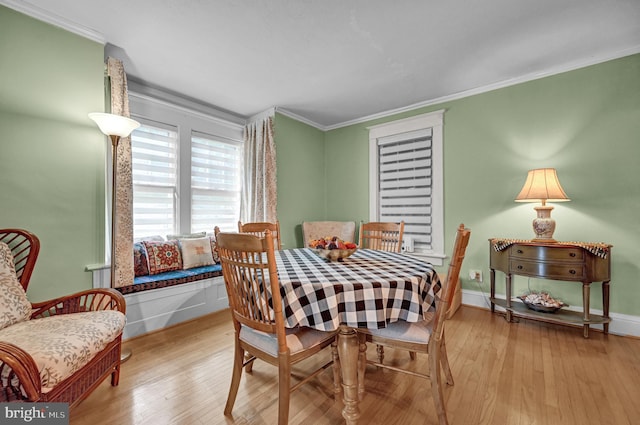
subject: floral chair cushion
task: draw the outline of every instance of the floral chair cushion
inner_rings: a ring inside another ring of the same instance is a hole
[[[17,278],[11,250],[7,244],[0,242],[0,329],[30,319],[32,308],[24,290]]]
[[[43,392],[47,392],[85,365],[110,342],[114,340],[124,328],[126,321],[125,315],[118,311],[111,310],[56,315],[21,322],[0,330],[0,340],[16,345],[26,351],[34,360],[40,373]],[[7,380],[7,376],[2,376],[3,380]]]

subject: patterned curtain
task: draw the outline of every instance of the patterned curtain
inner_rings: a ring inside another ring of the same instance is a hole
[[[277,218],[276,154],[274,137],[273,116],[269,116],[254,121],[245,126],[244,135],[244,166],[241,205],[241,221],[246,222],[254,222],[258,221],[275,222]]]
[[[117,161],[112,172],[117,172],[117,187],[112,189],[116,191],[117,199],[116,203],[115,232],[115,247],[115,257],[110,260],[115,262],[115,287],[131,285],[134,279],[133,252],[133,202],[131,141],[129,137],[121,138],[118,146]],[[110,81],[111,113],[124,116],[130,118],[127,81],[122,61],[109,57],[107,61],[107,72]]]

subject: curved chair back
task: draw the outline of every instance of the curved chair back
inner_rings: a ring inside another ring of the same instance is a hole
[[[36,235],[28,231],[21,229],[0,229],[0,242],[7,243],[13,254],[15,267],[17,277],[25,291],[27,290],[29,283],[40,249],[40,242]]]
[[[455,292],[459,283],[459,276],[462,264],[470,237],[471,231],[461,223],[457,230],[454,244],[453,253],[451,257],[443,289],[443,293],[440,299],[440,303],[438,306],[434,325],[435,331],[434,335],[437,339],[441,338],[448,308],[452,303]]]

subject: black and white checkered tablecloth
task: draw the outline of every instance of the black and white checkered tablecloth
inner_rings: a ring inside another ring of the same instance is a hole
[[[441,290],[441,283],[431,264],[405,255],[365,249],[359,250],[342,262],[327,262],[307,248],[276,251],[276,260],[287,327],[306,326],[325,331],[338,329],[341,323],[356,328],[379,328],[398,320],[413,322],[423,320],[424,313],[435,311],[435,295]]]

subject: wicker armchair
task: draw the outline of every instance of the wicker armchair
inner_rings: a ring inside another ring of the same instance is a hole
[[[93,289],[43,302],[31,303],[31,316],[0,329],[0,402],[66,402],[73,408],[84,399],[105,379],[111,374],[111,385],[116,386],[119,380],[122,331],[125,321],[126,304],[123,296],[118,291],[110,289]],[[39,336],[34,336],[28,344],[14,344],[16,334],[21,338],[29,338],[27,329],[43,329],[52,325],[60,326],[62,331],[54,333],[59,339],[63,335],[73,334],[74,326],[72,322],[86,327],[80,337],[85,345],[103,346],[97,353],[86,354],[84,360],[72,365],[65,359],[71,375],[61,374],[54,380],[42,364],[41,353],[29,345],[38,343]],[[26,293],[39,251],[40,246],[38,238],[30,232],[19,229],[0,229],[0,247],[6,251],[5,243],[10,249],[15,267],[15,276]],[[95,329],[102,332],[100,343],[96,342]],[[0,283],[0,291],[7,291],[7,286]]]

